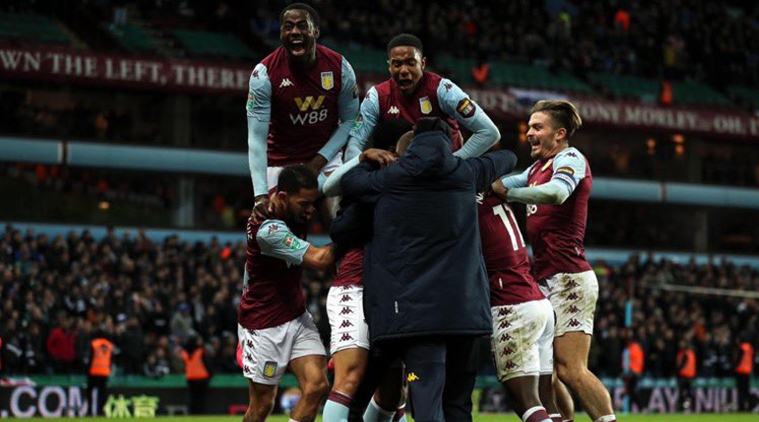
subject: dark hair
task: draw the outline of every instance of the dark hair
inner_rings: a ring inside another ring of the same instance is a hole
[[[317,12],[314,8],[307,4],[298,2],[299,3],[293,3],[285,7],[280,14],[279,20],[281,25],[283,22],[285,13],[290,10],[302,10],[307,12],[313,24],[318,28],[320,24],[320,20],[319,16]]]
[[[582,120],[576,108],[571,102],[564,100],[541,100],[534,105],[530,111],[530,115],[537,112],[544,112],[548,114],[556,124],[558,128],[565,128],[567,133],[566,138],[570,139],[577,129],[582,126]]]
[[[396,36],[391,39],[387,46],[387,53],[389,54],[391,49],[400,46],[410,46],[416,48],[423,56],[423,45],[421,40],[417,36],[407,33],[403,33]]]
[[[404,119],[388,119],[380,122],[375,128],[373,135],[373,147],[386,150],[394,151],[399,138],[405,133],[412,130],[412,125]]]
[[[318,183],[317,178],[314,174],[308,167],[302,164],[299,164],[286,167],[282,170],[278,178],[277,191],[283,191],[289,194],[293,194],[297,193],[302,189],[318,189]]]

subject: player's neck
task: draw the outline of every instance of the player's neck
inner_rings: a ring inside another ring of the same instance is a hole
[[[564,142],[558,144],[556,148],[553,149],[550,153],[546,155],[544,159],[551,159],[564,150],[569,147],[568,143]]]
[[[296,60],[290,57],[289,59],[290,65],[296,68],[301,69],[308,69],[312,67],[316,64],[316,50],[314,47],[312,54],[307,57],[303,60]]]
[[[272,218],[284,221],[288,224],[287,217],[287,211],[286,213],[287,204],[283,201],[275,196],[273,196],[271,200],[273,204],[272,208],[274,211],[272,215]]]

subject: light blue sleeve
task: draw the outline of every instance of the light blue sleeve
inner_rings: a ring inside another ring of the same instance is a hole
[[[256,240],[261,249],[263,255],[269,256],[283,260],[292,265],[300,265],[307,250],[311,244],[305,240],[301,239],[294,235],[283,221],[274,219],[270,219],[265,221],[260,227],[256,236]]]
[[[519,174],[515,175],[508,175],[501,178],[501,180],[504,186],[509,189],[524,187],[528,185],[529,170],[533,167],[529,165],[529,167]]]
[[[379,118],[379,106],[378,95],[375,87],[370,88],[361,104],[359,113],[351,130],[345,155],[344,160],[347,161],[359,155],[366,147]]]
[[[260,63],[254,68],[249,81],[249,91],[246,106],[248,129],[248,160],[254,192],[254,196],[268,194],[268,188],[266,175],[267,167],[267,140],[271,111],[271,85],[268,75],[267,68]]]
[[[326,144],[317,153],[323,156],[328,162],[346,145],[349,133],[357,117],[359,108],[359,104],[355,73],[348,61],[343,56],[342,61],[342,75],[341,90],[338,99],[338,108],[340,124]]]
[[[358,156],[344,163],[328,176],[325,181],[321,186],[322,193],[328,197],[338,196],[341,195],[340,181],[343,175],[360,163]]]
[[[451,81],[443,78],[437,89],[438,101],[443,112],[453,117],[463,126],[473,133],[459,150],[453,155],[463,158],[477,157],[488,151],[500,138],[500,133],[498,129],[489,117],[464,91]]]
[[[553,172],[552,180],[559,180],[565,185],[570,195],[585,176],[587,164],[585,158],[576,148],[570,147],[560,152],[555,158],[552,164]]]

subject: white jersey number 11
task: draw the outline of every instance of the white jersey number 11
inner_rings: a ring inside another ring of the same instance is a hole
[[[526,246],[512,210],[507,204],[500,204],[493,207],[493,213],[501,219],[509,235],[514,252]]]

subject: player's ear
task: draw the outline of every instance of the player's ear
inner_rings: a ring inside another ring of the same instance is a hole
[[[562,140],[566,141],[567,139],[567,132],[566,128],[560,127],[556,132],[555,137],[557,141],[562,141]]]
[[[424,70],[425,70],[426,64],[426,57],[422,57],[421,62],[421,69]]]
[[[314,30],[314,39],[316,40],[318,39],[320,35],[320,31],[319,27],[315,27]]]

